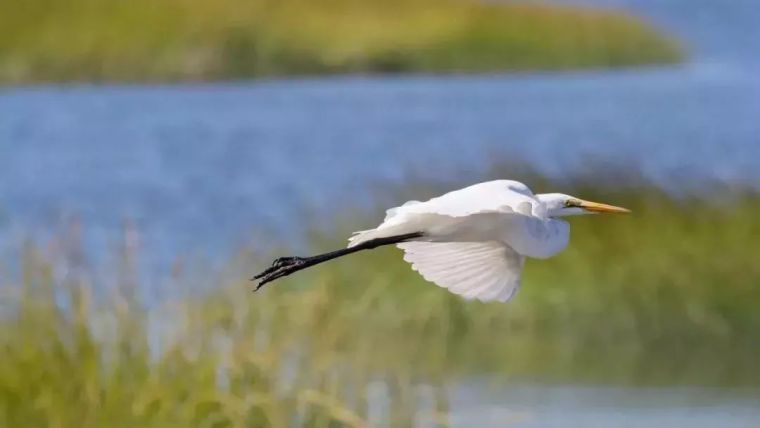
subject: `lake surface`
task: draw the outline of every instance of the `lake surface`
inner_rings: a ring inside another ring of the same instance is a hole
[[[524,161],[549,174],[569,174],[607,163],[630,166],[671,189],[708,179],[737,181],[760,187],[760,62],[755,54],[760,51],[760,9],[751,1],[715,1],[630,2],[607,0],[598,3],[627,7],[672,30],[694,50],[694,61],[677,67],[553,74],[549,73],[481,76],[347,77],[173,86],[52,86],[0,89],[0,242],[16,244],[31,232],[45,236],[76,215],[86,226],[87,246],[99,255],[119,238],[126,218],[134,222],[141,233],[143,246],[152,260],[169,260],[186,253],[217,257],[251,240],[254,228],[291,242],[303,236],[304,210],[330,215],[340,207],[366,204],[372,184],[402,182],[410,172],[427,178],[481,173],[493,159]]]
[[[481,427],[542,428],[596,428],[619,427],[631,428],[676,427],[705,428],[711,427],[732,428],[746,428],[757,427],[760,423],[760,401],[758,391],[722,388],[671,387],[651,388],[587,386],[569,385],[563,386],[527,385],[510,385],[506,387],[490,387],[480,383],[465,384],[452,395],[452,425],[456,427],[476,426]]]

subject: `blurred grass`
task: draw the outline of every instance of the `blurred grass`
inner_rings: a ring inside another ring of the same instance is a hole
[[[189,80],[347,72],[391,72],[442,71],[451,72],[588,68],[676,62],[684,56],[677,42],[638,19],[624,13],[544,4],[461,0],[151,0],[26,0],[4,2],[0,20],[0,82]]]
[[[528,260],[521,292],[508,305],[467,302],[423,280],[402,261],[400,251],[385,247],[300,273],[251,295],[247,276],[270,258],[245,252],[199,294],[187,291],[192,279],[176,273],[172,300],[147,306],[141,303],[135,277],[116,268],[108,293],[99,292],[88,269],[30,245],[24,249],[18,282],[1,275],[0,338],[0,426],[324,426],[411,425],[417,416],[445,421],[448,405],[444,388],[471,376],[487,375],[492,379],[534,379],[550,381],[644,384],[760,385],[757,357],[760,346],[760,221],[760,193],[720,184],[701,196],[682,194],[677,198],[640,179],[577,179],[560,183],[498,170],[492,175],[520,177],[539,191],[560,191],[632,208],[634,215],[573,217],[571,247],[552,260]],[[388,195],[400,203],[411,192],[419,199],[462,184],[423,183]],[[345,244],[334,231],[313,233],[315,252]],[[375,219],[352,215],[333,228],[339,231],[374,225]],[[126,254],[124,264],[131,265],[135,256]]]
[[[678,197],[626,169],[591,168],[593,175],[553,181],[541,177],[534,172],[503,165],[495,167],[486,179],[516,176],[538,193],[558,191],[630,208],[634,213],[628,216],[590,216],[571,218],[571,243],[567,250],[551,260],[527,260],[521,292],[508,306],[463,302],[424,281],[403,262],[400,251],[391,248],[358,255],[353,261],[322,268],[320,280],[346,289],[337,293],[362,294],[365,286],[354,279],[382,282],[376,286],[408,312],[424,308],[440,317],[440,325],[461,329],[447,358],[455,358],[453,365],[467,372],[498,372],[504,375],[558,380],[653,384],[760,384],[760,369],[755,360],[760,347],[760,269],[755,256],[760,250],[760,222],[755,220],[760,204],[760,194],[755,190],[718,183],[701,183],[694,192],[680,191]],[[427,183],[391,192],[389,207],[408,199],[423,200],[467,183],[434,184]],[[381,218],[356,222],[348,218],[343,221],[351,226],[330,235],[347,236],[349,231],[379,223]],[[318,232],[313,240],[320,243],[319,250],[341,246],[342,242],[323,242]],[[458,317],[454,325],[441,314]]]

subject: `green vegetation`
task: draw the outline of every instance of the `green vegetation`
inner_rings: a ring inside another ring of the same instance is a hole
[[[678,61],[683,56],[678,44],[645,23],[624,13],[554,5],[487,2],[464,0],[228,0],[29,0],[5,3],[0,18],[0,82],[188,80],[253,77],[274,75],[359,72],[458,72],[606,67]]]
[[[754,191],[716,186],[718,197],[672,196],[641,180],[605,180],[609,187],[578,179],[573,185],[546,182],[533,176],[523,178],[538,190],[553,189],[632,208],[634,215],[574,218],[571,248],[552,260],[528,262],[522,290],[509,305],[466,302],[424,281],[404,264],[397,249],[380,249],[299,273],[252,295],[247,277],[271,257],[245,252],[201,292],[188,290],[198,274],[177,272],[169,281],[176,297],[147,309],[135,295],[138,281],[128,268],[92,267],[110,272],[108,283],[96,285],[89,272],[29,245],[22,253],[19,281],[8,282],[13,275],[1,275],[0,338],[0,426],[357,426],[374,425],[368,402],[394,426],[410,425],[416,411],[444,422],[448,404],[441,388],[467,376],[486,374],[507,381],[512,377],[581,382],[668,384],[686,383],[760,385],[757,357],[760,346],[760,266],[755,255],[760,254],[760,194]],[[440,186],[424,184],[414,188],[416,198],[440,191]],[[375,218],[340,222],[340,230],[373,224]],[[326,241],[315,234],[314,242],[320,252],[344,242]],[[433,404],[421,410],[414,408],[422,391]],[[110,293],[92,292],[115,281]],[[125,254],[124,267],[132,264],[134,255]],[[398,203],[405,192],[389,192]],[[390,397],[386,409],[378,395]]]

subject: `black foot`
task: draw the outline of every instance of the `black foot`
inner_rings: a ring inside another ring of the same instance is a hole
[[[270,267],[259,274],[255,275],[251,280],[260,280],[254,291],[258,291],[265,284],[281,277],[286,276],[303,268],[303,266],[306,262],[306,259],[301,257],[282,257],[275,260]]]
[[[289,265],[298,260],[302,258],[298,257],[281,257],[276,259],[275,259],[271,266],[273,268],[277,268]]]

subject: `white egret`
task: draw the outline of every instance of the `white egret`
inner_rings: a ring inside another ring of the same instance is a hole
[[[389,209],[383,222],[377,228],[356,232],[350,237],[347,248],[310,257],[284,257],[276,259],[272,266],[252,279],[260,279],[257,290],[270,281],[323,262],[359,251],[395,244],[405,252],[404,259],[427,280],[467,299],[478,299],[482,301],[507,301],[514,296],[519,287],[523,265],[526,257],[542,259],[548,258],[563,250],[569,242],[569,223],[558,218],[593,213],[628,213],[628,209],[587,201],[561,193],[533,194],[527,186],[517,181],[497,180],[477,184],[436,197],[424,202],[410,201],[401,206]]]

